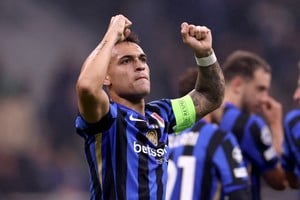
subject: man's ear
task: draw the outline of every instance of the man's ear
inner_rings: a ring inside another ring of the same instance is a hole
[[[103,85],[108,86],[111,84],[110,77],[107,75],[104,80]]]
[[[231,82],[231,87],[232,87],[234,92],[236,93],[240,93],[243,87],[245,82],[241,76],[238,76],[234,78]]]

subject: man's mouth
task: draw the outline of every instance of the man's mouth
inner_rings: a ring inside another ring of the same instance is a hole
[[[141,76],[137,76],[135,79],[135,80],[139,80],[144,79],[148,80],[148,77],[143,75],[139,75]]]

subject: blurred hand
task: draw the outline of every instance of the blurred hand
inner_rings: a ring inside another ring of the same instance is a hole
[[[264,98],[262,102],[261,103],[261,107],[262,113],[265,119],[269,125],[271,125],[275,123],[282,123],[282,107],[281,103],[277,101],[273,98],[269,96],[265,98]]]
[[[270,128],[272,136],[272,143],[278,155],[282,155],[282,146],[284,135],[282,117],[282,107],[281,103],[280,103],[271,97],[269,96],[265,98],[264,98],[262,103],[261,106],[262,113]]]

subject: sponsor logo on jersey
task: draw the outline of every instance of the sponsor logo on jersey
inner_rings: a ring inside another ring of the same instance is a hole
[[[167,153],[167,145],[164,146],[164,148],[153,148],[148,145],[139,144],[138,142],[134,141],[133,145],[134,147],[134,151],[137,153],[143,153],[153,157],[155,157],[159,159],[160,159],[166,155]]]

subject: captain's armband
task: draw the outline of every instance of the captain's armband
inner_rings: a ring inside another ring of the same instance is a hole
[[[175,133],[178,133],[189,127],[195,123],[196,119],[196,113],[194,104],[192,99],[190,95],[185,95],[185,96],[180,98],[174,99],[171,100],[171,103],[175,117],[176,121],[176,126],[174,129]]]

